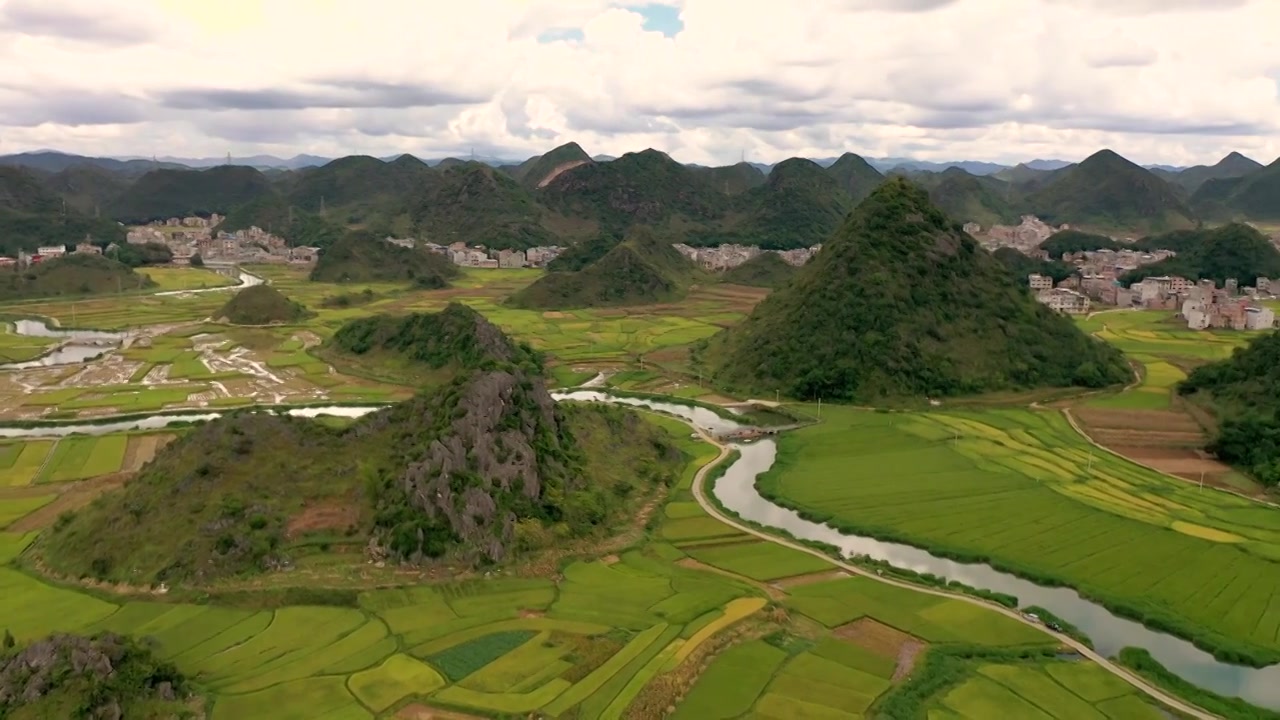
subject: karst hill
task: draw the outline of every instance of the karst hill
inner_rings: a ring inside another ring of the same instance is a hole
[[[667,241],[645,227],[632,229],[625,240],[579,270],[551,272],[511,297],[510,302],[513,306],[538,309],[558,309],[648,304],[676,300],[684,296],[692,285],[702,277],[702,272]]]
[[[60,573],[133,583],[198,583],[290,567],[301,556],[331,549],[357,564],[373,557],[408,563],[492,564],[572,538],[607,534],[661,485],[673,481],[686,459],[663,431],[628,410],[592,405],[558,404],[550,397],[540,355],[508,338],[480,315],[459,304],[438,314],[364,319],[339,330],[337,337],[355,353],[381,348],[445,373],[415,397],[362,418],[344,429],[268,412],[241,412],[207,423],[169,445],[119,491],[107,494],[54,527],[40,546],[42,561]],[[332,521],[299,523],[309,507],[329,508]]]
[[[213,318],[232,324],[253,326],[296,323],[316,315],[302,305],[290,299],[273,287],[264,284],[249,287],[237,292],[221,309],[214,313]]]
[[[924,189],[902,178],[892,178],[870,195],[819,252],[792,280],[760,303],[743,323],[713,338],[703,354],[721,384],[741,392],[778,391],[797,397],[865,401],[908,396],[940,397],[1037,386],[1102,385],[1124,382],[1130,375],[1118,351],[1081,333],[1070,320],[1047,309],[1029,294],[1022,279],[1015,277],[932,204]]]

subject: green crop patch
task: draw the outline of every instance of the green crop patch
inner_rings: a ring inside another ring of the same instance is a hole
[[[819,572],[832,569],[831,563],[825,559],[771,542],[762,541],[724,546],[682,546],[683,550],[691,557],[705,563],[752,579],[766,581]]]
[[[21,642],[36,639],[53,632],[73,632],[98,622],[117,611],[118,606],[77,592],[51,586],[13,570],[0,568],[0,622]]]
[[[844,530],[910,543],[959,558],[988,559],[1027,578],[1077,587],[1125,612],[1207,645],[1261,661],[1280,657],[1280,629],[1267,611],[1269,599],[1280,593],[1280,574],[1274,571],[1275,558],[1280,558],[1280,534],[1274,513],[1258,513],[1254,502],[1224,493],[1199,492],[1195,485],[1167,477],[1090,446],[1058,412],[1008,409],[936,413],[874,413],[834,407],[821,424],[785,434],[780,441],[777,466],[758,481],[762,493],[782,504],[805,511]],[[956,632],[958,618],[940,610],[921,618]],[[893,475],[894,483],[882,482],[886,472]]]
[[[372,715],[359,704],[346,687],[344,678],[324,677],[285,683],[253,693],[219,696],[214,703],[211,720],[220,720],[313,720],[319,718],[349,720],[372,719]]]
[[[457,682],[527,642],[538,634],[531,630],[511,630],[483,635],[427,657],[427,661],[442,672],[446,678],[452,682]]]
[[[0,499],[0,530],[4,529],[16,521],[53,501],[57,495],[45,495],[8,499]]]
[[[33,532],[24,534],[0,532],[0,564],[7,564],[20,555],[34,540],[38,533]]]
[[[375,668],[356,673],[350,678],[349,685],[351,692],[366,706],[378,712],[382,712],[408,696],[428,694],[446,685],[444,679],[432,668],[409,656],[398,654],[388,658],[380,665]]]
[[[647,662],[646,653],[651,651],[655,654],[665,643],[664,635],[673,629],[663,623],[652,627],[638,634],[619,651],[579,681],[575,682],[571,688],[546,707],[546,711],[553,717],[561,715],[589,698],[603,692],[605,687],[619,677],[626,679],[632,676],[623,671],[637,661]],[[600,707],[606,705],[621,688],[621,684],[610,694],[601,700]]]
[[[40,483],[52,483],[79,480],[117,472],[121,469],[128,443],[128,435],[116,434],[97,437],[72,437],[59,440],[36,481]]]
[[[741,716],[750,710],[768,681],[787,658],[786,652],[758,640],[736,645],[718,656],[701,676],[672,716],[673,720],[727,720]]]

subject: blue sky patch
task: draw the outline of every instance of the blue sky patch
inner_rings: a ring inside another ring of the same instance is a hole
[[[645,20],[643,26],[644,31],[660,32],[667,37],[673,37],[684,29],[684,22],[679,18],[679,8],[668,5],[650,3],[626,7],[627,9],[642,15]]]

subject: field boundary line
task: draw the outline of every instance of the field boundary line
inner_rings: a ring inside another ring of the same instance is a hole
[[[41,483],[40,480],[46,468],[53,457],[60,443],[63,438],[59,437],[54,440],[40,466],[32,477],[29,485],[48,484],[46,483]]]
[[[1030,621],[1014,610],[966,595],[952,593],[879,576],[855,565],[839,560],[813,548],[781,538],[771,533],[754,528],[725,515],[706,496],[704,481],[711,469],[718,466],[731,452],[730,446],[720,442],[692,423],[687,423],[706,441],[719,447],[721,452],[717,459],[701,468],[695,476],[692,489],[696,500],[709,515],[732,527],[765,540],[820,558],[852,574],[897,587],[968,603],[996,612],[1041,631],[1107,670],[1143,693],[1167,706],[1201,720],[1221,720],[1221,718],[1169,694],[1150,684],[1134,673],[1114,663],[1074,638],[1052,631],[1040,624]]]
[[[1128,457],[1097,442],[1080,426],[1069,408],[1061,408],[1061,411],[1074,431],[1091,445],[1115,457],[1183,484],[1198,485],[1195,481],[1168,473],[1138,460]],[[1231,489],[1210,485],[1207,489],[1232,495],[1263,506],[1280,509],[1280,504],[1250,496]]]

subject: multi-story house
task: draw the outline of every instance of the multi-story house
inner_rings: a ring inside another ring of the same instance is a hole
[[[1068,314],[1082,314],[1088,312],[1090,305],[1089,298],[1076,291],[1064,288],[1056,288],[1045,290],[1037,294],[1037,300],[1056,311]]]
[[[1038,293],[1045,290],[1053,289],[1054,283],[1052,277],[1036,274],[1030,274],[1028,277],[1028,282],[1030,289],[1034,292]]]

